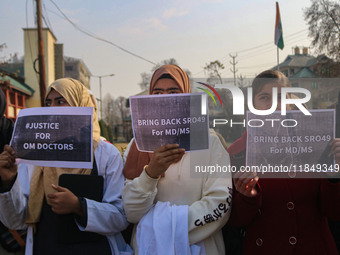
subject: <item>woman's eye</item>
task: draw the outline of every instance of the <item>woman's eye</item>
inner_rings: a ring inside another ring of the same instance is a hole
[[[61,105],[65,103],[65,100],[58,100],[58,104]]]
[[[47,107],[51,106],[51,103],[49,102],[45,102],[45,106]]]
[[[263,96],[259,99],[264,100],[269,100],[270,99],[269,96]]]

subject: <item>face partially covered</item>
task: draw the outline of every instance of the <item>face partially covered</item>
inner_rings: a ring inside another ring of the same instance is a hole
[[[52,89],[48,95],[46,97],[45,102],[45,106],[48,107],[66,106],[71,106],[61,94],[56,91],[57,90]]]
[[[277,106],[276,110],[278,111],[281,110],[281,91],[282,85],[278,83],[268,83],[264,85],[263,86],[259,92],[254,96],[254,108],[258,110],[267,110],[271,108],[273,101],[273,88],[276,87],[278,92],[277,99]],[[290,110],[288,106],[286,110]]]
[[[152,95],[159,94],[174,94],[181,93],[180,87],[178,85],[173,79],[167,78],[162,78],[164,79],[159,79],[152,90]]]

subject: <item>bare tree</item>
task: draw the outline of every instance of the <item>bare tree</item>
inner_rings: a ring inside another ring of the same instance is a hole
[[[112,127],[120,123],[120,116],[118,113],[115,101],[110,94],[108,94],[104,97],[103,102],[103,114],[104,119],[108,126]]]
[[[245,86],[246,84],[246,76],[241,74],[238,76],[238,78],[237,85],[241,88]]]
[[[204,70],[207,74],[209,76],[208,81],[216,80],[217,79],[219,83],[223,83],[222,80],[221,73],[222,75],[222,70],[225,68],[224,65],[217,60],[215,61],[213,61],[208,64],[205,65]]]
[[[126,98],[125,98],[121,96],[119,97],[115,100],[115,105],[117,110],[120,115],[121,123],[123,123],[123,121],[127,115],[128,109],[126,107]]]
[[[122,96],[115,99],[109,94],[108,94],[104,97],[103,104],[103,112],[104,118],[103,118],[105,122],[113,131],[116,130],[121,130],[116,132],[115,131],[115,136],[121,135],[126,138],[127,138],[127,134],[129,133],[129,128],[126,124],[125,120],[128,115],[129,110],[126,105],[126,101],[127,99],[123,97]],[[120,134],[118,133],[121,132]]]
[[[151,74],[144,72],[142,74],[141,72],[141,77],[142,79],[140,83],[139,81],[139,85],[143,91],[148,89],[151,78]]]
[[[312,45],[320,52],[325,51],[329,56],[335,59],[340,60],[340,1],[324,0],[312,0],[312,5],[304,10],[305,19],[309,26],[309,36],[313,38]]]
[[[126,107],[126,98],[125,98],[121,96],[115,100],[116,109],[120,115],[122,130],[123,134],[122,134],[125,139],[129,138],[127,137],[128,131],[128,127],[126,126],[125,119],[127,117],[129,109]]]

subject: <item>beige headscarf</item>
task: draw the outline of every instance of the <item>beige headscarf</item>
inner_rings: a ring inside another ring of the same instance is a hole
[[[48,194],[56,192],[51,186],[51,184],[58,184],[59,176],[64,173],[81,174],[91,174],[91,169],[61,168],[47,167],[43,167],[35,166],[30,185],[30,191],[28,203],[28,212],[26,220],[26,224],[34,225],[39,222],[43,201],[45,195],[48,204],[49,200],[46,195]],[[95,107],[91,99],[87,89],[81,82],[70,78],[63,78],[55,81],[47,88],[46,95],[48,95],[51,91],[53,89],[63,96],[66,101],[72,106],[79,107]],[[96,111],[93,111],[93,152],[98,145],[100,138],[100,129]]]

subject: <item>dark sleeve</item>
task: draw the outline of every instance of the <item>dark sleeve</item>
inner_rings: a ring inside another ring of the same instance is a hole
[[[258,194],[257,195],[253,197],[249,197],[245,196],[240,193],[234,188],[233,193],[233,197],[231,213],[230,220],[229,218],[228,224],[232,226],[239,227],[245,227],[250,224],[257,215],[262,205],[262,192],[261,188],[257,185]]]
[[[1,176],[0,179],[0,193],[2,193],[9,192],[14,184],[17,178],[17,174],[13,179],[11,183],[8,187],[3,187]]]
[[[323,179],[322,178],[320,187],[322,211],[324,215],[325,215],[330,219],[335,221],[339,221],[340,219],[340,183],[337,178],[333,179]]]
[[[4,131],[5,130],[4,134],[5,136],[5,140],[6,144],[9,144],[12,137],[13,130],[14,128],[14,124],[12,120],[8,119],[6,119],[5,123],[5,127]]]
[[[340,180],[340,174],[337,174],[336,176],[329,178],[328,179],[329,182],[334,183],[338,183]]]
[[[82,197],[78,197],[82,210],[82,216],[75,215],[75,218],[80,225],[85,228],[86,228],[87,224],[87,206],[86,199]]]
[[[235,187],[233,189],[233,196],[232,203],[231,214],[230,218],[228,222],[229,225],[235,227],[245,227],[252,222],[257,215],[262,205],[262,191],[260,186],[257,182],[256,187],[258,192],[256,196],[252,197],[248,197],[243,195],[237,191]],[[231,151],[230,157],[232,165],[235,166],[239,170],[245,163],[245,150],[241,150],[243,151],[233,155]],[[236,142],[234,146],[235,147],[237,146]]]
[[[14,127],[14,125],[13,121],[4,117],[2,117],[0,121],[0,127],[1,125],[0,131],[1,129],[0,142],[0,151],[2,152],[4,148],[4,145],[9,144],[11,139]]]
[[[332,178],[328,179],[331,183],[338,183],[340,180],[339,178]]]

